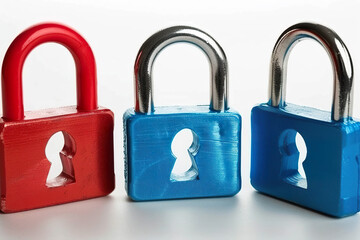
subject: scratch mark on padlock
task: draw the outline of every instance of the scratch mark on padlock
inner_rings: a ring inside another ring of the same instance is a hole
[[[153,166],[158,165],[162,166],[162,162],[164,162],[166,161],[162,159],[155,162],[152,162],[152,163],[146,166],[146,168],[144,168],[140,171],[138,175],[140,176],[137,178],[141,179],[141,177],[145,174],[147,174],[150,170],[150,172],[154,170],[153,167]],[[137,179],[133,179],[131,180],[136,182]],[[149,160],[144,160],[145,162],[147,161],[151,161]]]

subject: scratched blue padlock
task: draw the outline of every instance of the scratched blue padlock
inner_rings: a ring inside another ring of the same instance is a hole
[[[271,61],[270,76],[270,98],[268,102],[254,107],[252,111],[252,149],[251,182],[254,188],[263,193],[336,217],[342,217],[354,214],[359,211],[360,173],[359,163],[360,145],[360,124],[352,119],[353,66],[350,55],[345,45],[338,35],[330,29],[321,25],[308,23],[299,23],[285,30],[278,40],[274,48]],[[324,47],[331,60],[334,73],[334,87],[332,107],[331,113],[308,107],[285,103],[286,67],[289,54],[293,46],[301,40],[307,38],[314,39]],[[296,146],[295,137],[298,132],[303,138],[307,147],[307,155],[303,164],[306,178],[301,176],[298,170],[299,152]]]
[[[140,49],[135,62],[135,109],[131,108],[125,112],[124,117],[125,178],[126,189],[129,197],[137,201],[188,198],[230,196],[234,195],[239,192],[241,186],[240,171],[240,146],[241,118],[238,113],[228,108],[227,103],[227,62],[225,54],[217,42],[210,36],[204,32],[195,28],[182,26],[168,28],[154,34],[144,43]],[[176,42],[184,42],[191,43],[199,47],[207,56],[211,65],[211,105],[195,106],[153,107],[152,88],[151,71],[153,63],[158,53],[167,46]],[[184,129],[191,129],[193,137],[193,142],[187,151],[192,160],[192,166],[184,173],[171,174],[177,157],[172,151],[172,142],[175,136]]]

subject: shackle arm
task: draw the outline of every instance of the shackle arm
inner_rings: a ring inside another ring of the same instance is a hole
[[[20,120],[24,118],[23,96],[22,83],[22,71],[25,60],[29,53],[37,46],[43,43],[50,42],[56,42],[66,47],[71,53],[74,59],[76,65],[77,97],[77,109],[81,111],[88,111],[97,109],[97,91],[96,66],[94,56],[90,47],[83,37],[73,30],[63,25],[52,23],[45,23],[30,27],[15,38],[9,47],[5,55],[2,67],[2,92],[3,118],[9,120]]]
[[[135,91],[135,112],[142,113],[149,113],[154,111],[152,79],[152,69],[154,60],[160,51],[170,44],[178,42],[187,42],[198,46],[207,56],[211,65],[210,102],[210,109],[214,111],[222,111],[228,109],[227,102],[228,83],[227,60],[224,52],[218,43],[208,34],[196,28],[184,26],[175,26],[159,31],[146,40],[141,47],[136,58],[134,69]]]
[[[283,32],[276,43],[272,53],[270,71],[269,96],[269,105],[276,107],[283,107],[285,106],[287,67],[288,58],[291,51],[298,41],[308,38],[313,39],[319,43],[325,49],[331,60],[334,76],[334,83],[332,105],[332,111],[331,118],[335,121],[341,121],[352,118],[353,86],[353,66],[350,54],[344,43],[338,35],[332,30],[319,24],[307,23],[300,23],[290,27]]]

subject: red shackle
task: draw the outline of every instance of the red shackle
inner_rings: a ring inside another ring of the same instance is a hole
[[[47,42],[56,42],[66,47],[71,53],[74,59],[76,65],[77,91],[77,109],[81,111],[88,111],[97,109],[97,91],[96,66],[94,56],[90,47],[83,37],[73,30],[63,25],[52,23],[44,23],[29,28],[16,37],[8,49],[4,58],[2,69],[2,92],[3,118],[7,120],[20,120],[24,119],[23,95],[22,86],[22,71],[25,60],[32,49],[41,44]]]

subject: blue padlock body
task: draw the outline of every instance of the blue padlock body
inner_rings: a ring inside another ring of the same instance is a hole
[[[251,183],[254,188],[263,193],[336,217],[342,217],[354,214],[359,211],[360,201],[360,169],[359,165],[360,141],[360,123],[355,121],[339,122],[332,121],[330,112],[289,104],[284,109],[272,107],[267,104],[262,104],[253,108],[251,119],[252,124],[251,163]],[[300,133],[306,143],[307,153],[303,166],[306,176],[306,180],[299,175],[298,170],[299,153],[295,141],[296,132]]]
[[[210,111],[208,106],[179,107],[156,107],[154,112],[149,114],[135,113],[133,109],[127,110],[124,115],[124,138],[125,160],[125,186],[129,197],[136,201],[208,197],[231,196],[239,192],[241,187],[240,166],[240,151],[241,117],[237,112],[230,110],[223,112]],[[187,181],[175,181],[170,178],[176,159],[171,150],[171,144],[176,134],[183,129],[191,129],[198,137],[199,149],[194,157],[198,170],[198,179]]]

